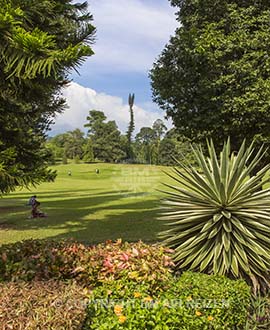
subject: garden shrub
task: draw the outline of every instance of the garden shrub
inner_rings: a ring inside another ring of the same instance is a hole
[[[217,276],[186,272],[181,277],[168,280],[166,290],[160,289],[155,292],[149,291],[149,287],[147,283],[143,283],[135,285],[130,280],[126,281],[122,279],[118,281],[113,281],[95,289],[90,296],[90,301],[87,310],[87,317],[83,329],[86,330],[95,329],[104,330],[115,329],[119,330],[124,329],[149,330],[153,329],[158,330],[234,330],[242,329],[246,322],[250,295],[250,289],[246,283],[242,280],[234,281],[222,276]]]
[[[27,240],[25,241],[19,242],[12,244],[2,245],[0,248],[0,279],[3,281],[13,281],[20,280],[29,281],[33,279],[41,280],[61,277],[64,265],[65,265],[64,261],[65,257],[61,253],[65,246],[64,242],[35,240]]]
[[[94,246],[87,246],[79,243],[68,241],[62,241],[58,242],[54,241],[29,240],[12,244],[0,246],[0,280],[4,281],[31,280],[57,279],[61,280],[70,279],[75,279],[79,283],[86,286],[95,286],[107,281],[128,277],[136,281],[146,281],[155,287],[161,285],[170,275],[173,264],[170,255],[172,251],[157,245],[147,245],[141,242],[135,243],[124,243],[120,240],[113,242],[109,241],[103,244],[99,244]]]
[[[199,170],[193,166],[179,163],[179,168],[175,168],[170,176],[174,181],[167,192],[167,199],[163,201],[163,220],[167,227],[160,235],[163,239],[163,244],[175,250],[174,260],[181,271],[187,270],[203,272],[209,274],[225,275],[231,278],[243,278],[252,285],[255,292],[264,291],[270,288],[270,221],[270,188],[263,189],[264,184],[270,180],[267,174],[270,168],[270,164],[266,165],[258,171],[258,167],[266,152],[263,147],[256,151],[253,144],[246,146],[244,141],[238,152],[232,151],[229,138],[224,144],[222,151],[218,155],[212,141],[208,145],[208,156],[205,156],[201,147],[195,145],[192,150],[199,166]]]
[[[5,282],[0,285],[0,323],[11,327],[16,324],[23,329],[37,329],[44,324],[43,328],[56,329],[112,329],[201,330],[241,330],[248,320],[250,289],[244,281],[234,281],[224,277],[187,272],[178,277],[174,276],[171,255],[173,251],[157,245],[147,245],[141,242],[135,243],[111,242],[90,246],[70,241],[51,241],[29,240],[0,247],[0,280]],[[26,283],[21,281],[31,281],[31,283]]]
[[[81,329],[85,316],[86,295],[82,288],[73,283],[64,283],[51,281],[42,282],[31,282],[33,283],[21,282],[17,283],[11,282],[0,285],[0,324],[1,329],[34,330],[40,329],[75,330]]]

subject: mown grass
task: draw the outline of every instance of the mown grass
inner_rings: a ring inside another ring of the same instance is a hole
[[[0,199],[0,244],[8,243],[31,238],[38,239],[49,238],[53,239],[70,238],[89,243],[95,243],[120,238],[130,241],[142,240],[148,242],[157,241],[157,233],[162,229],[162,225],[156,218],[158,213],[159,201],[162,196],[158,189],[162,188],[162,182],[170,181],[162,171],[170,169],[156,166],[107,164],[70,164],[54,166],[58,173],[55,183],[45,183],[30,190],[20,190]],[[48,214],[48,218],[29,219],[30,207],[25,205],[32,194],[36,194],[41,204],[41,209]],[[98,166],[100,174],[94,173]],[[69,169],[73,175],[68,176]]]

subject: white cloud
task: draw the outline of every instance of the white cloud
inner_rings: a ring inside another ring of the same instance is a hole
[[[173,17],[174,12],[167,0],[161,0],[152,2],[140,0],[93,0],[89,1],[89,10],[94,16],[94,23],[97,28],[97,39],[93,48],[95,52],[95,56],[91,57],[85,66],[94,72],[96,68],[100,71],[102,69],[106,72],[124,71],[135,72],[144,72],[150,69],[154,60],[160,53],[164,46],[168,41],[170,36],[174,31],[178,24]]]
[[[96,54],[89,58],[79,71],[81,76],[74,75],[73,80],[82,83],[85,87],[73,82],[65,89],[63,93],[69,107],[64,113],[58,116],[50,134],[55,134],[76,128],[83,129],[89,110],[94,109],[103,111],[110,120],[115,120],[120,130],[126,132],[129,121],[129,108],[123,98],[109,94],[115,94],[123,96],[123,91],[128,84],[130,91],[135,90],[136,94],[140,100],[146,101],[134,107],[135,115],[136,131],[145,126],[151,126],[156,119],[163,118],[164,113],[157,108],[141,90],[137,91],[136,87],[141,83],[145,84],[147,80],[147,73],[178,25],[174,17],[174,11],[169,5],[168,0],[89,0],[89,11],[94,15],[94,24],[97,28],[97,39],[93,47]],[[91,88],[91,84],[97,86],[96,88],[104,93],[97,92]],[[105,92],[109,88],[113,92]],[[167,123],[168,128],[172,125]],[[112,85],[115,81],[116,86]]]
[[[56,123],[52,126],[51,135],[63,132],[77,128],[83,129],[83,126],[86,122],[86,118],[89,111],[93,109],[103,111],[107,117],[108,120],[115,120],[119,128],[122,132],[126,132],[129,121],[129,109],[128,105],[124,103],[123,99],[119,97],[108,95],[104,93],[98,93],[93,89],[84,87],[76,83],[72,82],[64,91],[63,94],[67,101],[69,108],[64,113],[59,115],[56,119]],[[137,133],[142,126],[151,126],[156,119],[164,117],[160,111],[153,111],[150,104],[145,104],[145,108],[138,106],[134,106],[136,131]],[[169,128],[172,125],[167,124]]]

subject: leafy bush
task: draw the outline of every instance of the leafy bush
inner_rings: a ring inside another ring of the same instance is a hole
[[[168,280],[166,290],[160,289],[154,292],[150,290],[147,283],[137,283],[121,280],[113,281],[95,289],[90,296],[90,301],[87,310],[87,317],[83,329],[86,330],[94,329],[105,330],[113,329],[160,330],[199,330],[209,329],[216,330],[239,330],[244,326],[247,316],[247,312],[250,296],[250,290],[247,284],[243,281],[233,281],[221,276],[211,276],[203,274],[187,272],[177,279],[172,277]]]
[[[252,143],[246,150],[244,141],[237,155],[230,152],[230,141],[224,144],[219,160],[212,142],[208,145],[209,157],[205,158],[200,147],[194,147],[193,152],[201,169],[197,171],[194,167],[179,164],[180,169],[176,169],[171,177],[177,182],[177,186],[169,185],[172,190],[166,192],[169,196],[164,203],[165,209],[163,219],[171,228],[161,234],[166,245],[175,249],[174,259],[180,269],[185,269],[209,273],[224,274],[233,278],[244,278],[253,284],[255,290],[269,287],[270,249],[270,189],[262,190],[262,186],[266,182],[265,175],[270,168],[269,164],[254,175],[256,167],[264,155],[262,148],[255,154]]]
[[[49,281],[43,282],[24,283],[26,282],[0,284],[0,319],[1,329],[21,329],[34,330],[38,329],[77,330],[81,329],[85,317],[86,295],[81,288],[73,283],[65,284],[60,282]]]
[[[31,240],[0,247],[0,279],[17,281],[0,284],[0,323],[11,328],[18,325],[23,329],[36,329],[41,326],[50,329],[116,329],[178,329],[194,330],[203,329],[223,330],[240,329],[246,319],[249,296],[249,289],[243,281],[231,281],[225,277],[186,273],[179,278],[174,277],[172,273],[173,264],[170,256],[172,251],[156,245],[150,246],[143,243],[124,243],[120,240],[94,246],[89,246],[69,241],[47,241]],[[67,282],[67,279],[72,279],[87,288],[83,289],[74,283]],[[21,282],[20,280],[30,281],[35,280],[30,283]]]
[[[70,241],[62,241],[58,242],[54,241],[29,240],[12,244],[0,246],[0,280],[4,281],[13,280],[26,280],[24,281],[50,279],[52,278],[61,280],[66,279],[75,279],[80,283],[84,285],[98,285],[104,282],[121,278],[131,278],[136,281],[142,281],[146,280],[154,286],[159,286],[165,281],[170,274],[173,264],[170,255],[172,251],[157,245],[147,245],[141,242],[135,243],[124,243],[120,240],[114,243],[110,242],[93,246],[88,246],[78,243]]]

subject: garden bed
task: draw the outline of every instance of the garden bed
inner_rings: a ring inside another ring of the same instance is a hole
[[[243,329],[246,322],[250,297],[250,289],[244,281],[234,281],[222,276],[212,276],[196,273],[187,272],[176,277],[170,250],[158,245],[148,245],[141,242],[136,243],[108,242],[94,246],[89,246],[69,241],[47,241],[31,240],[0,247],[0,277],[1,281],[0,308],[0,320],[5,329],[78,329],[107,329],[159,329],[163,330],[180,329],[194,330],[209,329],[218,330]]]

